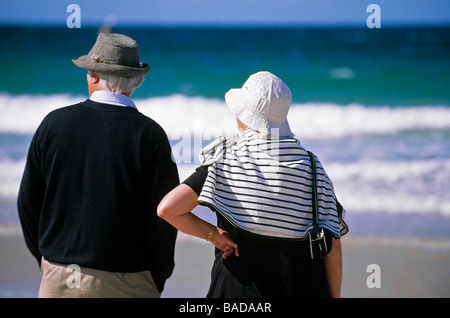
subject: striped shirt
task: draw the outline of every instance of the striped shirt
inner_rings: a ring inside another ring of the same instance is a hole
[[[203,165],[209,165],[206,180],[198,200],[199,204],[208,206],[221,214],[236,227],[258,234],[276,237],[304,239],[309,231],[313,228],[312,200],[313,192],[312,184],[311,163],[307,152],[296,138],[259,139],[257,133],[248,128],[239,138],[232,140],[221,137],[205,148],[200,154],[200,160]],[[337,210],[337,203],[332,183],[316,156],[319,213],[319,227],[326,229],[336,237],[346,233],[346,227]]]

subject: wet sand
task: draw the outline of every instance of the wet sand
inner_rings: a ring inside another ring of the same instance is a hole
[[[446,240],[413,240],[397,238],[353,237],[350,236],[343,238],[343,271],[342,298],[408,298],[415,297],[426,298],[431,297],[435,298],[450,297],[450,242]],[[213,260],[213,247],[200,240],[179,240],[176,251],[176,267],[172,277],[168,282],[163,297],[204,297],[208,289],[211,265]],[[371,264],[377,264],[380,272],[376,272]],[[380,279],[379,288],[376,283],[377,273]]]
[[[347,298],[445,298],[450,297],[450,241],[446,239],[418,239],[359,236],[351,236],[350,234],[343,239],[343,257],[344,267],[342,291],[342,297]],[[214,249],[211,243],[195,238],[191,238],[180,233],[177,243],[175,259],[176,265],[173,275],[167,282],[165,290],[162,295],[163,298],[203,298],[207,292],[210,280],[210,271],[213,260]],[[9,231],[3,230],[0,239],[0,298],[31,298],[36,297],[40,279],[39,269],[36,262],[27,249],[20,232],[14,228]],[[378,265],[379,272],[373,272],[371,264]],[[376,283],[377,273],[379,273],[379,288]]]

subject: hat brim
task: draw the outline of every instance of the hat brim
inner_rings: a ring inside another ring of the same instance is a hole
[[[132,77],[143,76],[149,73],[151,68],[148,64],[144,63],[140,63],[140,67],[132,67],[120,65],[101,63],[93,61],[88,55],[84,55],[77,59],[72,59],[72,62],[77,66],[83,69],[104,74],[117,76],[124,77]]]
[[[287,120],[279,123],[269,121],[266,117],[260,114],[249,109],[248,104],[248,100],[244,96],[240,88],[235,89],[230,89],[225,95],[225,99],[226,103],[230,109],[239,120],[247,126],[256,130],[260,132],[268,133],[272,135],[281,136],[288,136],[293,135]]]

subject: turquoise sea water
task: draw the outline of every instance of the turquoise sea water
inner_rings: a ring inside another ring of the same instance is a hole
[[[221,98],[229,88],[239,85],[251,74],[260,70],[269,70],[281,77],[294,91],[294,102],[329,102],[338,104],[359,103],[368,106],[448,105],[450,100],[449,79],[450,28],[399,28],[395,29],[341,28],[320,29],[298,28],[124,28],[111,31],[124,33],[136,39],[139,43],[142,60],[152,65],[152,71],[147,80],[149,85],[137,91],[136,97],[165,96],[178,93],[187,96],[201,96],[209,98]],[[87,53],[94,43],[98,30],[93,28],[71,29],[66,28],[2,27],[0,31],[3,43],[0,49],[0,91],[16,95],[25,94],[53,94],[60,93],[85,94],[85,85],[81,71],[75,70],[70,60]]]
[[[140,46],[141,60],[150,64],[152,68],[143,85],[133,96],[140,111],[158,121],[168,133],[183,178],[196,168],[197,154],[205,142],[220,134],[234,135],[234,119],[222,99],[228,89],[241,86],[250,74],[263,70],[271,71],[287,82],[293,94],[293,102],[289,115],[289,121],[294,132],[304,145],[318,155],[334,183],[339,198],[346,208],[349,216],[371,213],[371,218],[357,221],[370,220],[374,229],[386,228],[377,215],[390,215],[389,228],[415,233],[419,221],[405,231],[401,222],[407,218],[424,216],[441,219],[440,231],[450,233],[450,28],[315,28],[140,28],[112,29],[135,38]],[[15,202],[29,142],[38,124],[49,111],[87,98],[85,71],[74,66],[71,60],[87,53],[95,42],[98,30],[93,28],[70,29],[66,28],[0,27],[0,159],[0,223],[18,223]]]

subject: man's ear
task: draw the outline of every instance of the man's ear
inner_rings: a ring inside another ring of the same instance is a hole
[[[95,84],[99,83],[100,80],[99,75],[97,72],[91,72],[90,75],[92,83]]]

